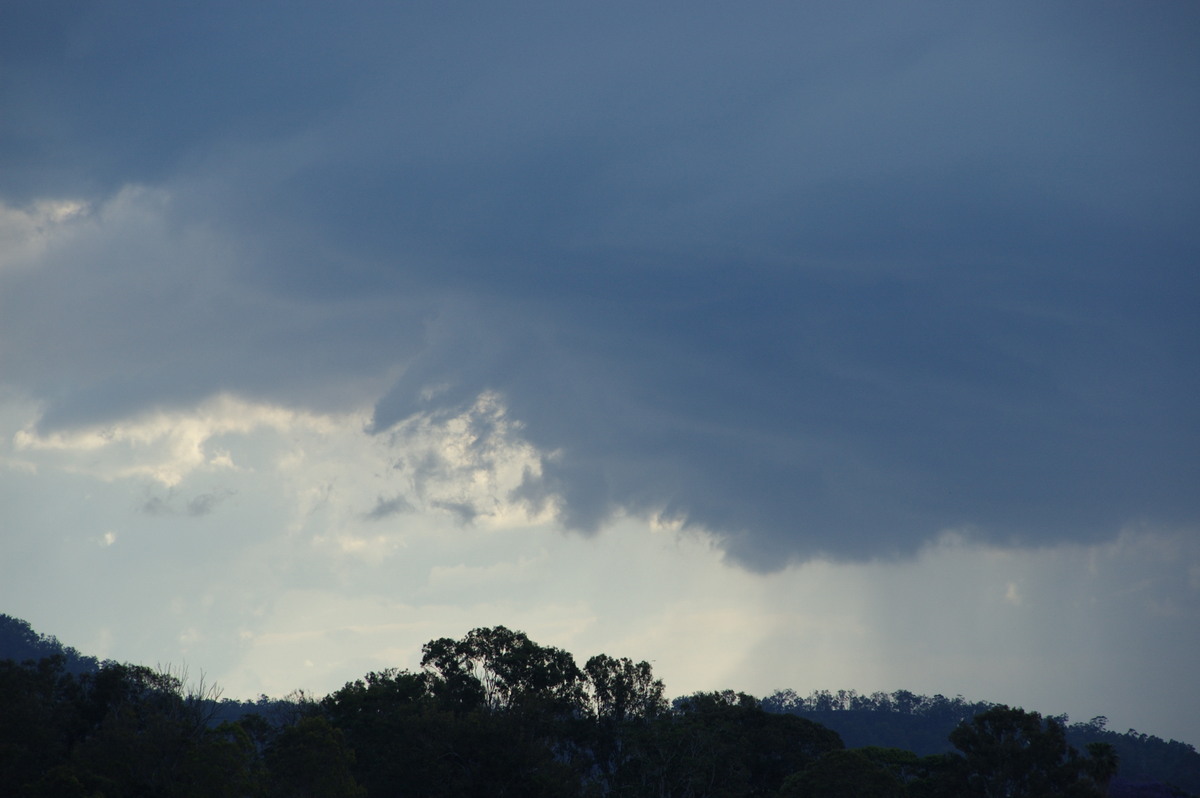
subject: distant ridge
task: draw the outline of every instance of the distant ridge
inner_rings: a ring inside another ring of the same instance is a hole
[[[75,648],[62,644],[55,636],[38,634],[27,621],[4,614],[0,614],[0,660],[10,659],[19,662],[42,659],[53,656],[62,656],[65,662],[65,670],[75,675],[98,670],[101,662],[96,658],[84,655]]]
[[[996,705],[989,702],[971,702],[961,697],[925,696],[903,691],[862,695],[853,690],[815,691],[806,698],[790,691],[779,691],[763,699],[763,708],[770,712],[793,714],[821,724],[839,733],[848,748],[876,747],[905,749],[924,756],[950,752],[953,748],[947,737],[957,725]],[[1107,718],[1100,716],[1085,722],[1070,723],[1067,715],[1052,716],[1064,726],[1068,744],[1084,751],[1089,743],[1107,743],[1115,748],[1120,760],[1120,775],[1109,794],[1117,798],[1122,795],[1179,795],[1184,793],[1166,791],[1155,793],[1145,783],[1171,784],[1191,794],[1200,795],[1200,755],[1191,744],[1140,733],[1133,729],[1121,734],[1107,728]],[[1132,785],[1142,783],[1138,792],[1122,793],[1121,784]]]

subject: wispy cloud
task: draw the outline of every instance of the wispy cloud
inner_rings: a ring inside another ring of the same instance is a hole
[[[224,501],[237,493],[231,490],[222,490],[200,493],[185,500],[169,490],[164,493],[158,493],[148,496],[140,509],[144,514],[161,516],[180,515],[191,517],[201,517],[209,515]]]

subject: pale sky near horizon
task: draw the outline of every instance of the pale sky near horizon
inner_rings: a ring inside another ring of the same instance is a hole
[[[374,669],[417,666],[422,642],[500,623],[585,658],[598,652],[651,660],[673,696],[700,689],[908,690],[1008,703],[1200,744],[1200,413],[1200,7],[1186,3],[606,4],[17,2],[0,7],[0,610],[95,656],[201,670],[233,696],[331,690]]]

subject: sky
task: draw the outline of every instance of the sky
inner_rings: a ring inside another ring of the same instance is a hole
[[[0,5],[0,609],[91,655],[201,671],[230,697],[328,692],[375,669],[418,666],[422,642],[501,623],[584,659],[596,653],[650,660],[672,696],[699,690],[908,690],[1006,703],[1200,744],[1200,312],[1200,7],[1190,3],[795,3],[123,2],[20,0]]]

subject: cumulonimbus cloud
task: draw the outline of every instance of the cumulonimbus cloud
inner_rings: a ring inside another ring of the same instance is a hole
[[[1200,122],[1189,97],[1194,60],[1192,12],[1088,14],[1038,8],[970,9],[935,2],[904,13],[707,6],[611,15],[530,5],[463,18],[445,10],[363,3],[351,11],[254,5],[206,26],[196,10],[134,2],[116,11],[99,4],[5,8],[0,26],[17,45],[0,47],[3,72],[31,78],[3,83],[3,234],[16,242],[0,268],[0,373],[7,386],[41,403],[45,431],[184,406],[224,393],[311,409],[374,406],[374,435],[412,418],[452,417],[493,395],[542,459],[512,499],[556,509],[564,526],[590,532],[623,512],[672,518],[715,532],[735,559],[762,570],[816,554],[855,558],[912,552],[946,527],[975,528],[983,538],[1032,543],[1111,536],[1133,519],[1194,523],[1197,517],[1197,330],[1194,220],[1200,212],[1193,148]]]

